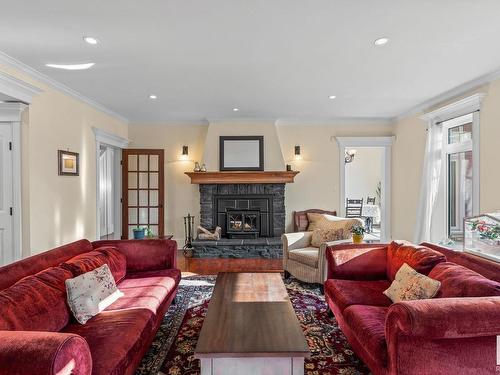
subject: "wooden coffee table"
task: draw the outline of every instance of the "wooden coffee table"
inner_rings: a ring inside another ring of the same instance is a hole
[[[227,374],[250,375],[267,374],[286,375],[304,375],[304,358],[309,356],[309,348],[290,301],[285,286],[279,273],[219,273],[213,293],[195,351],[195,358],[201,359],[201,375],[223,375]]]

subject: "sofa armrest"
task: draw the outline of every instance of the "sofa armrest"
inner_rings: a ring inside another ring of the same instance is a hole
[[[282,234],[282,238],[284,256],[287,251],[297,249],[308,247],[310,246],[312,237],[312,232],[297,232],[293,233]]]
[[[327,270],[327,278],[355,280],[378,280],[386,278],[387,244],[354,244],[350,243],[346,244],[342,243],[329,246],[326,248]]]
[[[393,304],[389,309],[386,322],[386,335],[388,342],[398,334],[410,336],[423,337],[429,339],[456,339],[473,337],[492,336],[500,335],[500,297],[469,297],[467,298],[443,298],[406,301]]]
[[[74,334],[51,332],[13,331],[0,331],[0,375],[20,375],[31,374],[62,375],[90,375],[92,372],[92,359],[88,344],[82,337]]]
[[[94,249],[103,246],[113,246],[126,256],[127,266],[127,271],[141,271],[156,270],[176,268],[177,246],[176,241],[170,240],[154,239],[146,240],[110,240],[96,241],[92,243]]]

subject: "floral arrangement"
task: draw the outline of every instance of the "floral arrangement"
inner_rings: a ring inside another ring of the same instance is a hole
[[[470,230],[478,232],[481,238],[485,239],[496,240],[500,238],[500,225],[496,224],[496,225],[489,224],[482,220],[476,220],[471,222],[470,223]]]
[[[357,226],[353,226],[351,229],[351,233],[357,235],[363,235],[365,232],[365,228],[363,226],[359,225]]]

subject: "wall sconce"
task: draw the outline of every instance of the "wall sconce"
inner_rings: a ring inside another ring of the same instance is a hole
[[[301,149],[299,145],[296,145],[294,149],[295,160],[301,160],[302,158],[301,153]]]
[[[180,160],[188,160],[189,157],[188,152],[189,154],[188,147],[189,146],[185,145],[183,146],[182,147],[182,153],[180,157]]]
[[[350,150],[346,150],[345,153],[345,164],[351,163],[354,159],[356,152],[355,148]]]

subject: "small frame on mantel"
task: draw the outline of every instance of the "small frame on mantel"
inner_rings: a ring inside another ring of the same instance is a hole
[[[70,151],[58,150],[58,174],[64,176],[79,176],[79,153],[71,152]]]
[[[264,136],[220,136],[219,151],[219,171],[264,171]]]

